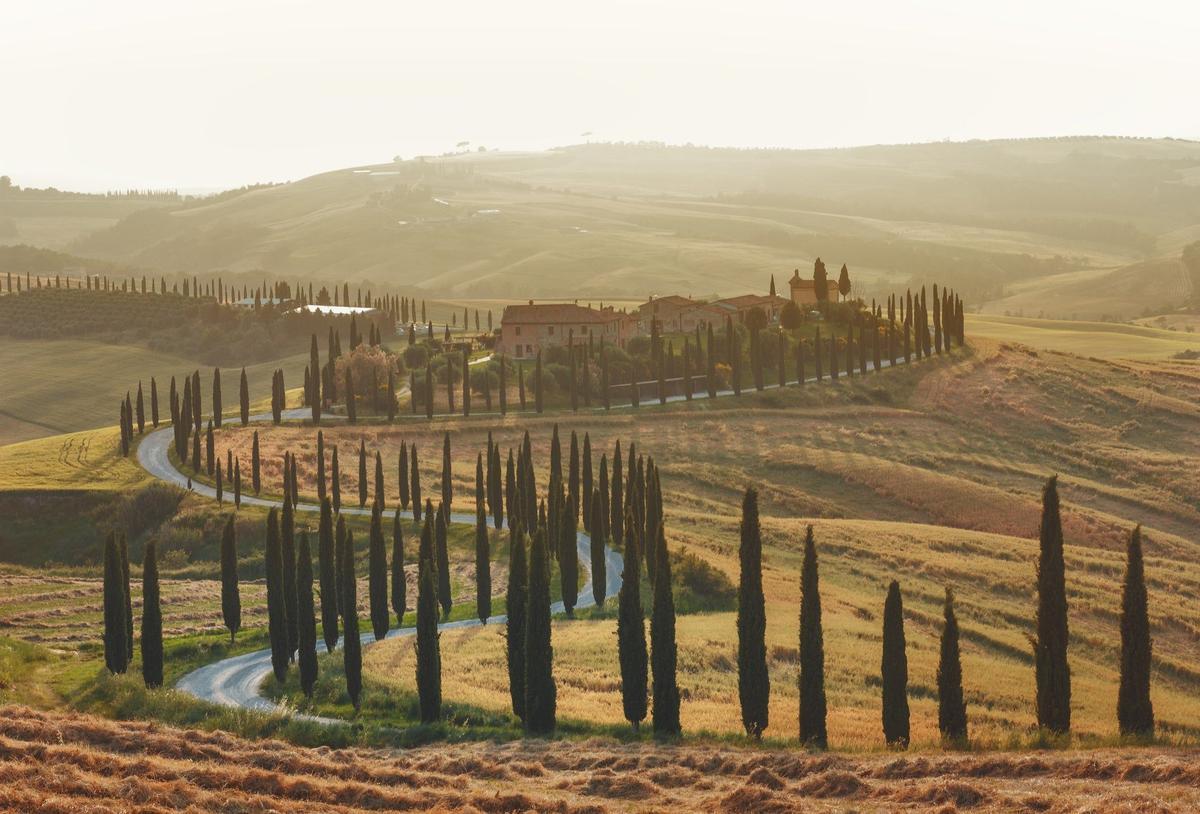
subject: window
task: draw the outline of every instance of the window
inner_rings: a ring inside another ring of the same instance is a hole
[[[526,347],[526,355],[528,356],[532,356],[534,352],[532,346],[527,344]]]
[[[515,327],[515,335],[517,336],[521,336],[521,325],[520,327],[519,325]]]
[[[552,325],[548,327],[548,334],[552,336],[554,335],[554,326]]]

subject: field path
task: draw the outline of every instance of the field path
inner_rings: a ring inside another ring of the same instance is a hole
[[[177,682],[176,688],[203,701],[258,711],[293,714],[290,710],[263,697],[258,689],[272,670],[270,649],[264,649],[215,662],[188,673]],[[137,448],[138,463],[156,478],[187,489],[189,478],[175,468],[168,457],[168,451],[173,440],[173,430],[168,426],[146,435]],[[587,581],[580,590],[577,607],[586,608],[594,604],[591,568],[590,539],[584,531],[577,532],[578,559],[587,574]],[[607,547],[606,552],[606,596],[613,597],[621,591],[623,563],[621,555]],[[282,505],[274,500],[242,495],[243,504],[269,507]],[[215,489],[205,484],[192,481],[190,491],[216,500]],[[451,512],[450,522],[474,526],[475,514]],[[477,626],[481,623],[476,618],[440,624],[440,629]],[[415,634],[414,626],[390,630],[386,638],[396,638]],[[284,412],[285,418],[299,419],[310,415],[310,410],[302,408]],[[312,503],[297,503],[296,512],[320,512],[320,506]],[[341,511],[348,514],[370,515],[370,509],[344,506]],[[373,633],[367,632],[360,636],[364,647],[375,642]],[[489,624],[502,624],[507,620],[503,614],[488,618]],[[296,715],[326,723],[338,723],[337,719]],[[269,413],[251,417],[252,422],[270,421]],[[555,602],[550,610],[555,613],[564,612],[562,602]],[[318,653],[325,652],[324,641],[317,641]]]

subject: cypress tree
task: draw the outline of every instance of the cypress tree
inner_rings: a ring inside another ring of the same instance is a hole
[[[348,422],[352,424],[357,421],[356,406],[357,397],[354,387],[351,368],[347,365],[345,373],[345,396]]]
[[[215,443],[212,420],[207,423],[205,438],[206,466],[208,475],[212,476],[214,472]]]
[[[414,522],[421,522],[421,491],[419,470],[417,448],[414,442],[411,448],[411,471],[410,488],[413,516]]]
[[[197,429],[192,436],[192,457],[193,473],[198,473],[202,467],[200,433]]]
[[[438,624],[438,604],[436,592],[435,564],[433,560],[432,523],[431,511],[427,511],[421,537],[418,577],[418,594],[416,610],[416,673],[421,723],[434,723],[440,719],[441,705],[441,669]]]
[[[298,636],[298,662],[301,690],[311,699],[318,673],[318,667],[316,649],[316,628],[313,586],[314,582],[313,567],[308,532],[301,532],[297,560]]]
[[[940,644],[940,653],[937,671],[939,732],[945,742],[966,745],[968,737],[968,730],[965,701],[962,684],[962,671],[959,644],[959,629],[955,611],[953,591],[948,585],[945,590],[944,623]]]
[[[507,388],[506,373],[508,364],[503,356],[499,356],[499,375],[498,390],[500,411],[502,416],[507,415]]]
[[[814,342],[814,356],[815,376],[818,383],[822,382],[822,343],[819,326],[815,329]]]
[[[159,410],[157,388],[155,377],[151,377],[150,390],[151,418],[152,424],[155,429],[159,426]]]
[[[374,637],[377,642],[386,637],[389,628],[390,618],[388,603],[388,582],[386,548],[382,528],[382,505],[377,501],[373,506],[371,518],[369,541],[369,604]]]
[[[398,477],[400,504],[399,508],[407,509],[410,504],[408,463],[408,457],[407,442],[402,441],[398,464]]]
[[[368,492],[367,479],[367,470],[365,444],[365,440],[360,440],[360,447],[358,459],[358,487],[360,508],[365,507]]]
[[[485,511],[482,454],[477,457],[476,480],[476,528],[475,532],[476,552],[476,600],[478,617],[484,625],[491,614],[491,584],[489,538],[487,524],[487,516]]]
[[[609,502],[609,525],[608,532],[615,546],[621,548],[624,543],[624,519],[621,446],[619,439],[615,442],[612,470],[611,491],[611,498]]]
[[[217,428],[221,428],[223,416],[221,386],[221,376],[219,367],[214,368],[213,378],[212,399],[213,412],[212,421]]]
[[[903,617],[902,598],[898,582],[893,580],[889,586],[883,617],[883,651],[881,668],[882,686],[882,719],[885,742],[893,748],[907,748],[910,736],[909,707],[907,697],[908,672]]]
[[[427,362],[425,377],[426,413],[427,419],[432,419],[434,412],[434,381],[432,373],[431,363]]]
[[[590,501],[591,515],[589,536],[593,597],[597,608],[602,609],[606,598],[607,583],[605,542],[606,543],[604,507],[601,490],[596,488]],[[604,461],[602,460],[602,473],[604,473]]]
[[[342,553],[341,574],[341,597],[342,619],[344,633],[343,660],[348,694],[357,713],[360,708],[362,682],[361,673],[361,644],[357,611],[357,586],[354,561],[354,547],[352,533],[348,531]]]
[[[560,511],[559,526],[557,531],[559,550],[558,554],[561,580],[561,594],[565,612],[568,618],[573,618],[573,612],[578,600],[579,561],[577,539],[577,521],[564,501]]]
[[[1148,615],[1140,525],[1132,531],[1127,548],[1127,561],[1122,593],[1120,674],[1117,710],[1120,733],[1126,736],[1151,737],[1154,731],[1154,716],[1150,695],[1152,646]]]
[[[762,547],[757,491],[752,486],[745,491],[740,529],[740,574],[737,619],[738,643],[738,683],[742,721],[747,734],[759,740],[768,725],[769,677],[767,670],[765,638],[765,602],[762,587],[761,551]]]
[[[586,431],[583,444],[580,485],[581,491],[580,495],[581,501],[582,519],[585,530],[590,530],[592,512],[591,511],[591,501],[594,489],[590,436]]]
[[[269,511],[267,521],[267,533],[265,555],[268,620],[272,667],[277,681],[283,682],[286,676],[289,659],[287,648],[286,612],[284,608],[282,548],[277,510],[273,507]]]
[[[197,432],[202,428],[201,421],[202,423],[201,391],[199,373],[197,369],[192,376],[192,417],[194,424],[194,428]]]
[[[286,635],[287,653],[289,661],[293,659],[298,643],[296,564],[294,513],[293,504],[286,495],[283,504],[281,520],[281,542],[284,614],[286,622]]]
[[[579,451],[577,433],[572,429],[569,451],[568,466],[567,497],[568,507],[572,517],[578,521],[581,504],[580,490],[581,486]]]
[[[321,369],[316,336],[314,332],[311,336],[310,349],[310,362],[309,367],[312,373],[308,398],[311,409],[311,417],[314,425],[320,425],[320,420],[322,403],[321,392],[321,377],[319,372]]]
[[[338,448],[336,443],[333,448],[331,464],[331,484],[332,506],[334,512],[340,514],[341,502],[340,471],[338,456]]]
[[[506,648],[511,700],[514,715],[523,721],[525,717],[525,625],[527,601],[527,571],[524,536],[520,525],[512,526],[510,514],[510,542],[509,579],[506,596]]]
[[[442,456],[442,476],[441,485],[442,501],[448,515],[451,510],[453,491],[451,461],[451,452],[450,437],[448,431],[444,433]]]
[[[534,536],[530,553],[525,641],[525,730],[532,734],[548,734],[553,732],[556,724],[556,687],[553,675],[553,653],[551,641],[551,623],[549,569],[546,530],[540,528]]]
[[[316,465],[317,469],[316,482],[318,503],[326,498],[327,494],[327,488],[325,464],[325,455],[323,431],[318,430],[317,439]]]
[[[711,320],[706,325],[707,335],[707,340],[705,348],[706,368],[706,384],[709,398],[716,398],[716,359],[713,328]]]
[[[393,534],[391,594],[392,608],[396,615],[398,628],[403,626],[403,621],[406,610],[406,595],[407,587],[404,566],[404,543],[401,518],[401,510],[397,507],[393,522]]]
[[[146,546],[143,564],[142,620],[140,641],[143,678],[147,688],[157,688],[163,685],[163,634],[159,580],[155,541],[149,541]]]
[[[332,652],[339,638],[339,631],[336,572],[337,566],[332,507],[327,497],[321,503],[318,539],[319,590],[320,594],[323,636],[327,651]]]
[[[106,667],[112,674],[123,674],[126,670],[129,659],[126,632],[126,601],[120,556],[115,533],[110,532],[106,538],[104,568],[104,646]]]
[[[516,493],[516,485],[514,457],[511,447],[509,451],[505,477],[505,500],[508,517],[508,526],[511,530],[514,525],[514,511],[519,503]]]
[[[799,735],[801,743],[813,748],[826,749],[828,744],[826,720],[827,708],[824,675],[823,625],[819,585],[818,563],[812,525],[807,528],[801,578],[801,599],[799,653],[800,663],[799,690]]]
[[[1038,725],[1058,734],[1070,732],[1070,673],[1067,659],[1068,629],[1063,541],[1056,476],[1051,476],[1045,485],[1043,495],[1043,510],[1040,532],[1040,554],[1037,568],[1038,590],[1038,604],[1036,622],[1037,634],[1034,643],[1036,675],[1036,696]]]
[[[235,465],[233,482],[234,490],[234,497],[235,509],[240,509],[241,496],[240,458],[235,460]]]
[[[132,600],[130,582],[130,566],[127,539],[124,533],[119,536],[118,547],[120,558],[125,609],[124,613],[126,640],[125,648],[126,660],[126,665],[132,661],[134,649]]]
[[[252,486],[256,495],[260,493],[261,484],[260,467],[261,461],[258,431],[256,429],[253,434],[252,449]]]
[[[377,449],[375,459],[374,486],[374,502],[380,505],[381,509],[385,506],[386,498],[382,461],[380,452]]]
[[[647,709],[647,654],[643,612],[640,594],[640,567],[641,555],[639,550],[635,524],[631,516],[627,515],[629,535],[626,540],[621,588],[618,595],[618,646],[622,683],[621,688],[624,715],[636,731],[645,717]]]
[[[541,352],[539,348],[536,358],[535,366],[534,385],[535,409],[538,414],[543,413],[543,389]]]
[[[221,546],[222,612],[224,624],[230,633],[232,645],[241,626],[241,607],[237,568],[238,564],[235,520],[232,514],[228,518],[223,532]]]
[[[444,619],[448,619],[452,608],[451,583],[449,570],[448,555],[447,533],[449,520],[447,505],[443,503],[439,505],[435,521],[434,534],[435,532],[438,599],[442,609]]]
[[[657,533],[655,578],[651,624],[651,661],[653,668],[653,681],[652,685],[653,707],[652,723],[655,734],[662,736],[677,736],[681,733],[680,714],[680,696],[677,683],[677,653],[675,608],[672,594],[670,565],[663,527],[660,522]]]
[[[139,380],[137,391],[136,400],[136,418],[139,436],[144,433],[145,419],[144,405],[142,384]]]
[[[502,528],[504,519],[504,496],[503,485],[501,481],[502,467],[499,445],[493,447],[493,456],[494,460],[492,476],[494,480],[492,487],[494,494],[493,517],[493,524],[496,529]]]

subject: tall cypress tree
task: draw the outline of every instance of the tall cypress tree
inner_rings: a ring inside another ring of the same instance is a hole
[[[368,493],[367,469],[365,445],[365,440],[360,440],[360,447],[358,459],[358,480],[359,508],[365,507]]]
[[[159,417],[159,409],[157,387],[155,378],[151,376],[150,389],[151,421],[153,427],[157,428],[160,422]]]
[[[525,625],[527,601],[527,568],[523,530],[518,523],[515,527],[510,525],[510,543],[509,578],[506,596],[506,648],[511,702],[514,715],[523,721],[525,717]]]
[[[136,401],[136,418],[139,435],[144,433],[145,419],[143,392],[141,380],[139,381],[137,390]]]
[[[514,526],[514,512],[519,505],[519,500],[516,493],[517,492],[514,457],[513,450],[509,448],[508,460],[506,465],[505,484],[505,500],[508,517],[508,526],[511,530]]]
[[[553,732],[556,724],[556,687],[553,675],[553,653],[551,639],[550,585],[546,530],[541,528],[535,533],[530,553],[525,642],[525,730],[532,734],[548,734]]]
[[[344,633],[343,656],[344,671],[346,676],[347,691],[356,712],[360,709],[362,684],[361,669],[361,644],[357,611],[357,585],[354,560],[354,548],[352,532],[348,532],[342,553],[341,574],[341,596],[342,620]]]
[[[284,612],[286,623],[286,641],[288,660],[293,660],[298,643],[298,635],[295,530],[293,505],[289,497],[285,496],[281,518],[281,541]]]
[[[253,435],[252,448],[252,486],[256,495],[259,494],[261,487],[261,463],[258,431],[255,430]]]
[[[452,608],[451,583],[448,556],[448,545],[447,538],[449,519],[447,506],[442,502],[437,511],[434,524],[434,531],[435,537],[438,599],[442,609],[443,619],[448,619]]]
[[[618,645],[622,684],[621,688],[624,715],[636,731],[645,717],[647,709],[647,654],[643,612],[640,593],[640,567],[641,555],[638,543],[637,524],[632,522],[631,509],[627,509],[628,531],[625,548],[621,588],[618,595]]]
[[[386,493],[381,454],[377,449],[375,459],[374,484],[374,501],[379,504],[382,510],[386,503]]]
[[[800,665],[799,688],[799,741],[810,747],[824,749],[828,746],[827,725],[827,705],[824,676],[823,624],[819,587],[819,575],[812,525],[807,527],[801,578],[801,598],[799,651]]]
[[[589,433],[585,432],[582,450],[580,481],[581,517],[584,529],[589,531],[592,517],[591,504],[594,489],[592,460],[590,438]]]
[[[577,539],[577,522],[564,498],[559,514],[559,526],[556,532],[561,583],[561,595],[567,617],[573,619],[573,612],[578,600],[579,561]]]
[[[222,426],[223,415],[221,385],[221,380],[220,367],[214,368],[212,394],[212,404],[213,410],[212,421],[218,429]]]
[[[357,421],[356,407],[357,395],[354,386],[351,368],[347,364],[345,374],[345,397],[348,422],[352,424]]]
[[[318,555],[319,583],[323,636],[327,651],[332,652],[338,641],[339,631],[336,572],[337,567],[332,506],[327,497],[321,503],[318,537]]]
[[[126,670],[129,659],[126,634],[126,601],[120,555],[115,533],[110,532],[106,538],[104,568],[104,646],[106,667],[112,674],[123,674]]]
[[[653,682],[652,686],[653,704],[652,726],[656,735],[676,736],[681,733],[680,714],[680,696],[677,683],[677,654],[675,609],[672,591],[670,563],[663,527],[660,521],[657,532],[655,580],[651,624],[651,660],[653,668]]]
[[[403,439],[399,455],[398,470],[398,483],[400,502],[399,508],[407,509],[410,504],[409,484],[408,455],[407,444]]]
[[[301,690],[311,699],[318,673],[318,666],[316,648],[316,626],[313,587],[314,583],[313,566],[308,533],[303,531],[300,536],[297,561],[298,636],[298,662]]]
[[[404,568],[404,543],[401,518],[401,509],[397,507],[393,521],[393,534],[391,594],[392,609],[396,615],[398,628],[403,626],[403,621],[406,610],[407,586]]]
[[[243,368],[240,375],[239,398],[239,416],[242,427],[248,425],[249,419],[249,407],[250,403],[249,394],[248,381],[245,368]]]
[[[907,747],[910,737],[909,708],[907,697],[908,672],[904,630],[902,598],[898,582],[893,580],[889,586],[883,617],[883,641],[881,671],[882,685],[882,719],[885,741],[889,746],[902,749]]]
[[[228,518],[223,532],[221,546],[222,613],[223,621],[231,636],[231,645],[234,641],[241,625],[241,605],[237,570],[238,566],[235,519],[232,513]]]
[[[959,643],[959,629],[954,606],[954,594],[948,585],[945,590],[944,623],[940,644],[940,653],[937,671],[939,731],[943,739],[950,743],[966,745],[968,736],[968,728],[965,702],[962,684],[962,672]]]
[[[289,660],[287,646],[286,614],[284,609],[282,547],[277,510],[273,506],[268,512],[265,557],[269,636],[270,642],[272,667],[277,681],[281,682],[285,679]]]
[[[567,499],[572,517],[578,520],[581,506],[581,497],[580,490],[581,486],[579,450],[577,432],[572,430],[570,442],[568,464]]]
[[[1040,532],[1040,554],[1037,568],[1038,604],[1036,621],[1037,633],[1034,645],[1036,676],[1036,701],[1038,725],[1058,734],[1070,732],[1070,673],[1067,659],[1068,629],[1062,530],[1056,476],[1051,476],[1045,485],[1043,495],[1043,509]]]
[[[441,675],[440,646],[438,628],[438,606],[433,548],[432,512],[427,510],[421,536],[419,555],[418,590],[416,613],[416,673],[420,714],[422,723],[434,723],[440,719],[441,705]]]
[[[1148,615],[1140,525],[1132,531],[1127,548],[1127,561],[1122,593],[1120,674],[1117,710],[1121,735],[1147,737],[1152,736],[1154,731],[1154,715],[1150,697],[1152,647]]]
[[[738,680],[742,722],[748,735],[760,740],[769,723],[768,710],[770,684],[767,670],[765,638],[765,603],[762,586],[762,543],[759,519],[757,490],[752,487],[746,489],[743,501],[739,551],[740,567],[737,620],[738,640]]]
[[[415,443],[411,446],[411,467],[410,492],[414,522],[421,522],[421,489],[417,447]]]
[[[377,501],[373,506],[371,518],[369,541],[369,604],[374,637],[377,642],[386,637],[390,624],[390,615],[388,601],[388,581],[386,547],[382,529],[382,504]]]
[[[133,660],[134,648],[132,599],[131,595],[129,554],[126,535],[122,533],[119,537],[118,546],[121,566],[123,591],[125,607],[124,617],[125,621],[126,643],[125,647],[126,661],[126,666]]]
[[[310,362],[311,378],[308,398],[311,409],[311,417],[314,425],[320,425],[321,407],[322,407],[320,365],[317,340],[314,332],[311,337],[310,350]]]
[[[615,443],[612,467],[611,492],[611,498],[609,504],[609,534],[615,546],[622,547],[624,543],[624,518],[622,472],[623,462],[619,438]]]
[[[483,475],[482,454],[477,457],[476,480],[476,527],[475,531],[476,553],[476,600],[478,617],[484,625],[491,614],[491,585],[489,537],[485,507]]]
[[[146,546],[143,562],[142,620],[140,642],[144,683],[149,688],[161,688],[163,681],[163,632],[159,580],[155,541],[149,541]]]
[[[442,502],[448,515],[451,510],[453,492],[451,462],[451,445],[448,431],[444,433],[442,456],[442,477],[441,484]]]
[[[589,535],[593,597],[597,608],[602,609],[607,595],[607,561],[605,547],[606,541],[604,508],[601,490],[596,488],[590,501],[591,517]],[[602,461],[602,473],[606,470]]]
[[[332,507],[334,512],[340,514],[341,502],[340,469],[338,457],[338,448],[335,442],[332,453],[331,466],[331,487]]]

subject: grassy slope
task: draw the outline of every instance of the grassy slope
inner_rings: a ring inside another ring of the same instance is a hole
[[[149,424],[149,381],[154,376],[159,384],[160,415],[169,419],[169,381],[175,375],[182,386],[181,376],[200,368],[206,412],[211,405],[212,370],[193,361],[135,346],[112,345],[84,340],[9,340],[0,344],[0,367],[6,371],[6,383],[0,401],[0,413],[21,424],[0,424],[0,432],[11,426],[13,436],[0,435],[0,444],[28,437],[34,430],[28,425],[36,425],[43,436],[112,424],[117,419],[119,402],[129,390],[135,396],[139,378],[144,386],[146,417]],[[287,383],[301,382],[308,354],[298,354],[279,361],[259,364],[246,368],[253,401],[270,394],[271,371],[282,366]],[[222,378],[225,412],[237,409],[239,370],[225,369]]]
[[[1041,319],[987,315],[967,315],[967,330],[972,336],[1027,345],[1031,347],[1108,359],[1162,359],[1183,351],[1200,349],[1200,338],[1183,331],[1173,331],[1147,326],[1112,323]]]
[[[119,453],[120,434],[116,426],[102,429],[79,432],[32,440],[0,447],[0,491],[85,491],[118,492],[126,491],[149,482],[151,478],[136,462],[133,456],[122,458]]]

